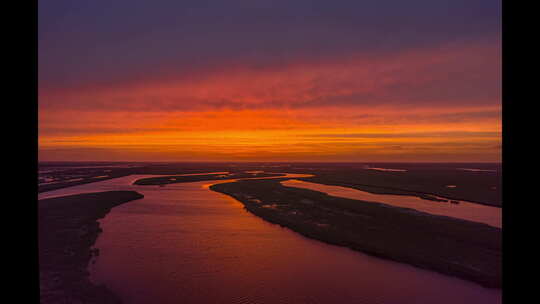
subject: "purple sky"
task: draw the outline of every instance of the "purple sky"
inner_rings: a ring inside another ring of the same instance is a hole
[[[387,155],[386,148],[399,146],[412,159],[447,160],[500,160],[501,96],[501,1],[396,1],[381,0],[373,1],[247,1],[64,1],[39,1],[39,73],[40,159],[92,159],[94,150],[103,151],[101,159],[113,154],[124,160],[151,160],[161,157],[178,161],[197,153],[197,160],[251,159],[265,151],[270,151],[264,159],[285,160],[313,156],[313,160],[395,160],[404,154]],[[216,148],[229,151],[227,155],[215,154]],[[355,133],[374,140],[364,142]],[[278,145],[291,147],[289,152]],[[200,156],[201,149],[209,152]],[[323,142],[321,138],[334,138]]]

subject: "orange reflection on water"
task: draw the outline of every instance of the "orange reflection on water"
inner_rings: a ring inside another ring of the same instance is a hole
[[[94,246],[101,250],[95,264],[90,265],[91,280],[99,284],[105,284],[126,303],[177,303],[180,298],[183,303],[352,303],[367,304],[376,302],[391,303],[501,303],[501,290],[487,289],[469,282],[414,267],[369,256],[344,248],[308,239],[290,230],[267,222],[242,209],[242,204],[227,196],[207,189],[212,182],[203,182],[172,184],[165,187],[133,185],[134,180],[152,175],[124,177],[42,193],[40,197],[112,190],[136,190],[145,197],[116,207],[99,222],[103,230]]]

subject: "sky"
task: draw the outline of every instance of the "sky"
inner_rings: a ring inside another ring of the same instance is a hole
[[[51,0],[39,1],[38,55],[39,161],[247,161],[470,162],[499,162],[501,158],[501,2],[496,0],[422,0],[310,1],[304,0],[152,1],[132,0],[84,1]]]

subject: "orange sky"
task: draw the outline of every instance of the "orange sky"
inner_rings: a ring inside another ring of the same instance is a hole
[[[134,81],[119,81],[103,84],[58,88],[40,88],[39,135],[39,160],[181,161],[494,161],[501,161],[500,65],[490,64],[501,60],[498,45],[469,43],[376,56],[353,55],[346,57],[321,60],[290,62],[263,68],[240,64],[200,71],[192,77],[180,73]]]

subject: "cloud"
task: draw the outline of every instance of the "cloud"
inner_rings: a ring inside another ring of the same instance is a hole
[[[39,3],[39,121],[40,159],[181,160],[188,158],[200,160],[249,159],[284,160],[391,160],[401,154],[404,160],[496,160],[500,158],[501,107],[501,56],[500,1],[482,0],[429,1],[425,0],[397,1],[386,0],[350,1],[303,0],[293,1],[200,0],[151,2],[142,0],[82,1],[57,0]]]
[[[330,60],[326,62],[294,63],[261,70],[239,66],[234,69],[200,75],[193,79],[168,79],[153,82],[149,81],[110,86],[103,86],[74,90],[40,90],[40,108],[45,109],[62,109],[114,111],[201,111],[231,109],[236,110],[261,110],[281,108],[299,109],[306,108],[362,106],[424,107],[473,106],[491,106],[500,104],[500,46],[496,44],[450,45],[445,47],[373,58],[353,57]]]
[[[472,0],[434,1],[422,0],[400,1],[385,0],[355,1],[298,0],[258,1],[167,1],[151,2],[139,0],[126,0],[79,2],[57,0],[39,3],[39,79],[41,88],[76,87],[82,85],[105,85],[125,80],[142,81],[166,75],[187,75],[216,67],[234,67],[240,63],[254,67],[278,66],[285,62],[316,61],[360,54],[365,57],[398,54],[405,51],[427,49],[450,43],[486,42],[501,37],[501,3],[496,0]]]
[[[394,133],[356,133],[334,134],[333,133],[327,134],[311,134],[305,135],[306,137],[329,138],[375,138],[379,139],[384,138],[451,138],[485,137],[492,138],[501,138],[501,132],[473,132],[455,131],[453,132],[416,132]]]

